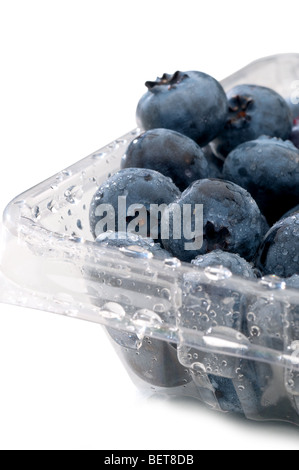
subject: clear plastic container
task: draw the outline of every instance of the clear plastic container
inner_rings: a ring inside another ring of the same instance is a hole
[[[226,268],[210,268],[200,270],[173,258],[164,261],[154,260],[147,251],[119,250],[96,246],[89,228],[89,207],[92,197],[100,184],[120,168],[120,161],[129,142],[140,132],[136,129],[49,179],[15,198],[5,210],[2,228],[1,274],[0,301],[43,310],[102,324],[105,328],[126,367],[138,387],[165,394],[196,397],[214,410],[238,413],[255,420],[281,420],[299,424],[299,291],[287,289],[281,280],[269,277],[258,281],[248,281],[233,276]],[[239,83],[253,83],[271,87],[288,99],[298,94],[299,54],[287,54],[267,58],[253,63],[222,82],[226,90]]]

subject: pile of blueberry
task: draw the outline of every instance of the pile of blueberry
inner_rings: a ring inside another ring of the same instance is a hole
[[[208,74],[192,71],[166,74],[152,82],[146,82],[147,91],[137,105],[137,123],[145,131],[131,142],[122,158],[121,169],[98,188],[90,207],[90,227],[96,242],[101,245],[119,248],[129,255],[131,249],[149,252],[152,257],[162,260],[175,257],[184,262],[192,262],[193,268],[182,280],[183,304],[180,313],[180,321],[183,327],[205,331],[216,325],[226,333],[230,331],[244,335],[254,344],[280,351],[284,349],[285,326],[283,319],[282,305],[257,297],[247,298],[235,292],[227,292],[220,286],[206,284],[204,293],[195,267],[207,269],[221,266],[237,276],[252,280],[268,275],[278,275],[286,285],[292,288],[299,288],[299,111],[271,89],[254,85],[240,85],[225,93],[221,85]],[[225,356],[206,354],[198,350],[193,351],[205,369],[191,375],[179,356],[184,350],[177,351],[176,345],[152,338],[144,338],[137,352],[135,346],[139,339],[133,334],[110,329],[109,334],[122,348],[125,360],[138,377],[156,387],[176,387],[195,382],[198,393],[204,401],[223,410],[258,416],[263,408],[271,416],[279,401],[283,400],[283,413],[292,414],[293,406],[280,392],[284,386],[284,376],[267,365]],[[191,242],[184,229],[184,218],[181,218],[180,237],[175,235],[174,208],[190,207],[193,215],[200,204],[203,209],[202,218],[203,224],[202,243],[187,251],[186,243]],[[290,341],[298,341],[299,313],[295,307]],[[163,215],[154,226],[150,220],[150,208],[163,205]],[[109,218],[105,209],[109,205],[113,207],[113,217]],[[166,221],[169,235],[165,236]],[[209,315],[204,314],[208,304]]]
[[[172,256],[197,265],[196,258],[204,256],[216,250],[239,255],[259,271],[261,275],[271,274],[287,278],[299,273],[299,130],[297,118],[298,107],[293,107],[272,89],[254,85],[240,85],[225,93],[220,83],[210,76],[196,71],[165,74],[156,80],[146,82],[147,91],[140,100],[137,107],[137,123],[145,131],[131,142],[122,160],[120,171],[109,179],[99,188],[92,201],[90,211],[91,230],[95,238],[105,232],[137,232],[141,246],[143,238],[151,238]],[[172,203],[178,204],[182,209],[184,205],[203,205],[203,242],[200,248],[185,250],[186,240],[182,218],[181,239],[173,235]],[[169,226],[169,236],[163,238],[163,228],[158,223],[154,230],[149,221],[150,206],[154,204],[159,205],[164,204]],[[126,214],[125,223],[118,227],[119,199],[122,195],[126,197],[125,211],[135,203],[135,213]],[[116,224],[110,226],[99,209],[101,204],[111,204],[115,210]],[[227,255],[217,259],[221,264],[226,265]],[[138,204],[147,210],[140,210],[138,219]],[[124,243],[122,236],[118,246]]]

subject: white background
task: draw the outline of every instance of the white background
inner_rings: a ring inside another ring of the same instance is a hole
[[[204,71],[220,79],[259,57],[281,52],[298,52],[298,1],[245,3],[238,1],[213,2],[193,0],[110,1],[74,0],[0,0],[0,212],[14,196],[71,164],[135,127],[135,110],[138,99],[145,90],[144,83],[165,72],[195,69]],[[299,449],[299,430],[289,425],[255,423],[211,412],[196,402],[144,398],[131,382],[99,326],[38,311],[0,305],[0,448],[28,448],[81,449]]]

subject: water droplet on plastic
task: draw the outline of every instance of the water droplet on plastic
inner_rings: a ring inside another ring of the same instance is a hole
[[[120,250],[123,253],[130,256],[135,257],[148,259],[152,259],[153,257],[153,253],[137,245],[130,245],[132,246],[121,247]]]
[[[100,315],[105,318],[110,319],[116,319],[120,320],[125,317],[126,312],[125,311],[123,307],[119,304],[114,302],[107,302],[100,311]]]
[[[164,313],[165,311],[165,306],[162,304],[155,304],[153,308],[154,312],[159,313]]]
[[[40,210],[39,206],[34,206],[32,210],[32,215],[35,219],[39,219],[40,217]]]
[[[256,320],[256,315],[252,312],[248,312],[247,317],[248,322],[255,322]]]
[[[209,279],[213,281],[218,281],[227,279],[231,277],[232,275],[231,271],[229,269],[222,267],[206,267],[204,270],[205,274],[208,278]]]
[[[269,289],[274,290],[282,290],[286,289],[286,283],[279,277],[274,275],[270,275],[270,276],[263,277],[259,282],[261,285]]]
[[[161,297],[169,301],[171,300],[171,293],[169,289],[165,288],[164,287],[161,291]]]
[[[101,159],[105,157],[106,155],[106,153],[104,152],[99,151],[101,152],[95,152],[92,156],[92,158],[97,159]]]
[[[121,138],[122,139],[117,139],[116,142],[118,145],[123,145],[127,144],[127,139]]]
[[[204,315],[203,314],[201,318],[202,322],[203,322],[207,323],[209,320],[209,316],[205,314]]]
[[[260,328],[257,326],[252,326],[250,330],[250,333],[252,337],[259,337],[261,333]]]
[[[198,300],[198,308],[199,306],[200,310],[205,310],[203,311],[209,312],[211,305],[211,301],[205,298],[201,298],[199,299]]]
[[[158,314],[150,310],[146,309],[140,309],[142,310],[138,310],[132,317],[132,321],[136,326],[143,327],[156,328],[160,328],[162,323],[163,323],[162,320]]]
[[[115,142],[111,142],[108,146],[109,151],[110,150],[114,150],[118,148],[118,145],[117,141],[113,141]]]
[[[56,175],[56,180],[58,181],[62,181],[66,179],[66,178],[71,176],[72,174],[71,170],[67,170],[67,169],[62,171]]]
[[[179,268],[181,265],[181,261],[176,258],[169,258],[164,260],[164,265],[171,268]]]
[[[75,204],[81,200],[83,195],[83,191],[81,187],[75,186],[71,186],[65,191],[64,196],[68,203],[69,202],[71,204]]]
[[[57,202],[53,200],[51,200],[47,205],[47,209],[53,213],[54,213],[58,212],[58,208],[59,209],[57,205]]]
[[[294,380],[290,379],[288,382],[288,387],[293,388],[295,387],[295,383]]]

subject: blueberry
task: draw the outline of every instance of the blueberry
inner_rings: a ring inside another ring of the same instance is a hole
[[[142,272],[140,280],[136,273],[132,274],[135,268],[125,269],[118,269],[113,263],[113,255],[106,266],[104,258],[98,269],[89,265],[84,268],[84,275],[91,303],[107,313],[108,319],[110,314],[119,314],[131,318],[139,314],[143,317],[150,314],[152,319],[156,314],[151,309],[154,302],[165,308],[165,316],[170,323],[169,309],[170,292],[164,287],[164,295],[162,285],[157,286],[155,282],[150,283],[149,279],[143,279],[147,261],[152,256],[157,259],[164,259],[170,256],[166,251],[149,239],[144,239],[134,234],[108,232],[96,238],[96,244],[102,247],[120,248],[122,254],[132,258],[132,267],[134,263]],[[125,331],[121,325],[117,328],[106,327],[108,334],[127,365],[131,374],[146,383],[156,387],[176,387],[184,385],[192,380],[189,372],[178,361],[176,344],[146,336],[142,338],[133,331]],[[165,320],[161,312],[161,321]]]
[[[290,345],[293,341],[299,341],[299,311],[298,298],[298,294],[296,291],[296,297],[294,300],[294,302],[290,301],[291,306],[290,307],[290,319],[289,323],[290,327],[289,330],[289,341]],[[288,289],[299,290],[299,275],[295,274],[289,278],[285,279],[284,280]]]
[[[144,382],[156,387],[162,387],[167,388],[183,386],[192,380],[190,374],[186,368],[181,365],[178,359],[176,345],[164,341],[149,337],[145,337],[138,349],[121,348],[120,351],[131,372]]]
[[[208,164],[208,178],[212,178],[221,179],[223,178],[222,172],[223,174],[223,167],[224,161],[216,156],[214,153],[210,144],[208,144],[208,145],[202,148],[202,150],[204,154]]]
[[[98,236],[95,241],[98,245],[107,247],[118,248],[122,250],[122,252],[128,256],[136,257],[137,256],[147,258],[154,258],[163,260],[171,258],[171,254],[162,248],[159,243],[155,243],[152,239],[148,238],[143,238],[137,235],[132,233],[120,232],[107,232]]]
[[[281,220],[289,217],[298,213],[299,213],[299,205],[298,205],[294,207],[284,214],[281,218]]]
[[[189,328],[195,328],[201,331],[207,330],[213,327],[225,327],[240,331],[242,327],[243,305],[245,300],[244,296],[231,290],[229,286],[230,278],[232,274],[248,280],[255,280],[256,276],[253,268],[246,260],[235,254],[218,250],[196,258],[192,263],[193,266],[202,269],[185,273],[183,277],[183,301],[180,316],[180,324]]]
[[[283,341],[283,322],[284,318],[283,313],[283,307],[282,303],[273,298],[273,296],[265,294],[266,295],[252,296],[248,306],[248,311],[246,319],[246,334],[252,343],[261,345],[279,351],[283,351],[284,346]]]
[[[192,265],[204,270],[207,276],[214,276],[220,278],[233,275],[249,280],[255,280],[257,276],[254,267],[243,258],[237,254],[216,250],[205,255],[200,255],[192,261]],[[237,295],[236,293],[226,288],[222,288],[219,283],[211,286],[206,285],[205,290],[213,304],[211,308],[217,314],[212,320],[223,325],[222,321],[219,322],[219,317],[224,315],[225,321],[224,325],[236,329],[241,330],[242,322],[242,304],[244,304],[244,296]],[[227,315],[224,313],[228,304],[232,315]],[[225,308],[223,302],[224,297],[227,303]],[[214,267],[216,269],[210,269]]]
[[[166,387],[168,388],[182,386],[191,381],[192,378],[188,370],[182,366],[178,359],[177,352],[177,347],[175,344],[146,336],[141,340],[133,333],[108,327],[107,331],[111,339],[127,365],[131,374],[146,383],[156,387]]]
[[[292,131],[290,135],[290,140],[299,150],[299,126],[297,123],[292,129]]]
[[[152,240],[144,239],[139,235],[125,232],[111,233],[108,220],[104,230],[99,230],[101,219],[99,205],[108,204],[114,208],[115,216],[112,221],[115,226],[114,230],[118,230],[119,214],[118,200],[119,196],[126,196],[125,211],[132,204],[136,203],[140,210],[142,204],[148,211],[151,204],[166,204],[179,196],[180,192],[170,179],[153,170],[137,169],[124,169],[113,176],[99,188],[92,200],[90,211],[90,222],[91,230],[99,246],[120,247],[123,254],[137,258],[139,265],[152,256],[158,259],[164,259],[171,256]],[[176,346],[165,341],[146,337],[141,340],[133,333],[108,327],[107,330],[111,338],[118,347],[123,358],[133,375],[144,382],[159,387],[175,387],[184,385],[191,380],[189,372],[178,362]],[[147,297],[144,296],[144,280],[131,276],[126,272],[117,272],[109,266],[105,269],[104,261],[99,271],[95,267],[92,271],[88,266],[85,270],[85,276],[88,280],[87,287],[92,303],[103,309],[125,312],[128,317],[132,317],[140,312],[148,312],[151,305],[147,299],[158,299],[160,288],[158,293],[155,283],[149,284],[147,279]],[[125,230],[131,220],[125,217]],[[137,220],[141,226],[144,221],[144,217]],[[140,296],[140,300],[136,308],[136,296]],[[116,300],[111,303],[111,298]]]
[[[184,135],[168,129],[153,129],[142,134],[131,142],[122,160],[122,168],[146,168],[158,171],[164,175],[170,177],[176,186],[181,190],[186,189],[193,181],[208,177],[208,164],[204,154],[200,147],[191,139]]]
[[[284,280],[288,289],[288,302],[289,308],[288,315],[286,318],[284,333],[287,337],[286,341],[288,349],[288,354],[292,350],[292,355],[296,358],[298,358],[299,322],[299,304],[298,300],[299,278],[298,274]],[[299,371],[291,368],[286,371],[285,383],[286,382],[288,391],[295,401],[297,413],[299,409]],[[293,422],[297,422],[294,419]]]
[[[242,405],[238,396],[232,380],[228,378],[209,374],[208,377],[213,388],[220,407],[223,411],[228,412],[239,413],[243,413]]]
[[[204,254],[217,249],[237,253],[248,261],[252,260],[268,227],[257,205],[248,192],[242,188],[231,182],[214,179],[205,179],[193,183],[174,204],[169,205],[165,215],[169,216],[170,235],[168,239],[163,239],[163,246],[175,256],[183,261],[190,261],[198,255]],[[195,205],[203,205],[203,242],[200,248],[201,241],[197,231],[193,237],[195,227],[195,217],[192,215],[198,213],[200,208]],[[183,215],[179,220],[178,214],[184,214],[184,210],[188,211],[191,207],[191,223],[186,228],[186,219]],[[185,235],[188,227],[190,236]],[[180,231],[180,238],[176,235]]]
[[[192,264],[200,268],[205,268],[215,266],[221,266],[228,269],[233,274],[237,276],[243,277],[247,279],[255,279],[256,275],[253,266],[244,259],[237,254],[221,251],[223,250],[216,250],[204,255],[197,256],[192,262]]]
[[[160,225],[158,214],[156,218],[151,210],[151,205],[156,205],[169,204],[181,195],[179,190],[170,179],[159,173],[153,170],[129,168],[120,171],[114,175],[99,187],[92,200],[90,208],[90,226],[92,234],[95,238],[102,233],[108,231],[122,231],[135,232],[144,237],[150,237],[156,240],[159,239]],[[131,205],[135,205],[129,212],[128,210]],[[122,202],[118,199],[122,197]]]
[[[222,87],[215,79],[208,75],[201,72],[195,71],[183,72],[177,71],[173,75],[165,74],[160,78],[155,81],[150,81],[145,84],[148,90],[139,101],[136,114],[138,125],[145,130],[157,128],[167,128],[184,134],[203,146],[215,138],[224,126],[228,111],[226,95]]]
[[[281,300],[273,295],[273,290],[284,289],[285,287],[283,280],[274,276],[270,276],[262,279],[267,290],[264,294],[252,295],[248,302],[246,320],[244,332],[250,341],[259,351],[260,358],[271,358],[270,351],[276,351],[280,355],[289,354],[289,346],[292,342],[291,335],[291,329],[294,333],[294,325],[296,318],[289,310],[289,304]],[[295,416],[293,405],[293,395],[289,394],[286,385],[288,371],[273,360],[273,364],[261,361],[252,362],[252,379],[258,404],[258,413],[260,417],[267,418],[267,417],[281,419],[287,416],[291,417]]]
[[[298,213],[276,223],[269,231],[265,237],[260,247],[256,262],[257,266],[265,275],[269,275],[273,274],[285,278],[290,277],[295,274],[299,274],[299,213]]]
[[[197,331],[218,337],[234,343],[240,340],[247,303],[246,295],[231,289],[230,277],[231,273],[222,267],[231,268],[233,273],[247,279],[256,279],[252,266],[237,255],[217,250],[196,259],[193,267],[201,267],[206,269],[190,271],[183,276],[182,289],[182,305],[179,316],[179,325],[191,331]],[[223,353],[192,347],[182,346],[179,353],[181,362],[189,361],[193,379],[198,388],[199,395],[206,397],[212,386],[213,395],[205,400],[212,404],[214,395],[214,407],[218,406],[221,410],[238,413],[253,413],[256,408],[255,403],[255,393],[251,385],[251,371],[246,362]],[[203,367],[198,367],[199,362]]]
[[[299,289],[299,275],[295,274],[294,275],[284,280],[286,283],[287,287],[294,289]],[[299,339],[299,334],[298,337]]]
[[[285,100],[277,93],[273,90],[268,88],[255,85],[239,85],[228,92],[227,96],[229,104],[229,114],[224,129],[213,142],[213,147],[216,154],[225,157],[235,148],[242,143],[256,139],[262,135],[267,135],[271,137],[277,137],[285,140],[289,138],[292,126],[292,118],[290,110]]]
[[[239,277],[249,280],[256,280],[256,275],[253,266],[236,254],[215,250],[215,251],[199,257],[192,261],[192,265],[198,268],[204,269],[205,278],[191,272],[184,275],[184,285],[183,292],[188,294],[183,303],[183,310],[182,316],[185,322],[188,318],[188,326],[192,328],[194,321],[200,329],[218,326],[223,326],[235,329],[241,332],[243,319],[243,309],[245,298],[237,293],[232,291],[226,284],[226,279],[229,279],[232,274]],[[202,318],[205,304],[207,307],[205,312],[210,319]],[[189,295],[201,300],[201,302],[188,298]],[[206,300],[206,304],[202,301],[204,297]],[[196,319],[197,312],[200,316]],[[226,298],[226,304],[222,301]],[[218,282],[208,282],[213,280]]]
[[[299,203],[299,152],[290,141],[283,141],[276,138],[262,137],[260,138],[240,145],[229,154],[224,164],[223,173],[224,178],[228,179],[246,189],[256,201],[259,206],[261,211],[266,217],[269,223],[272,224],[278,220],[284,213]]]

